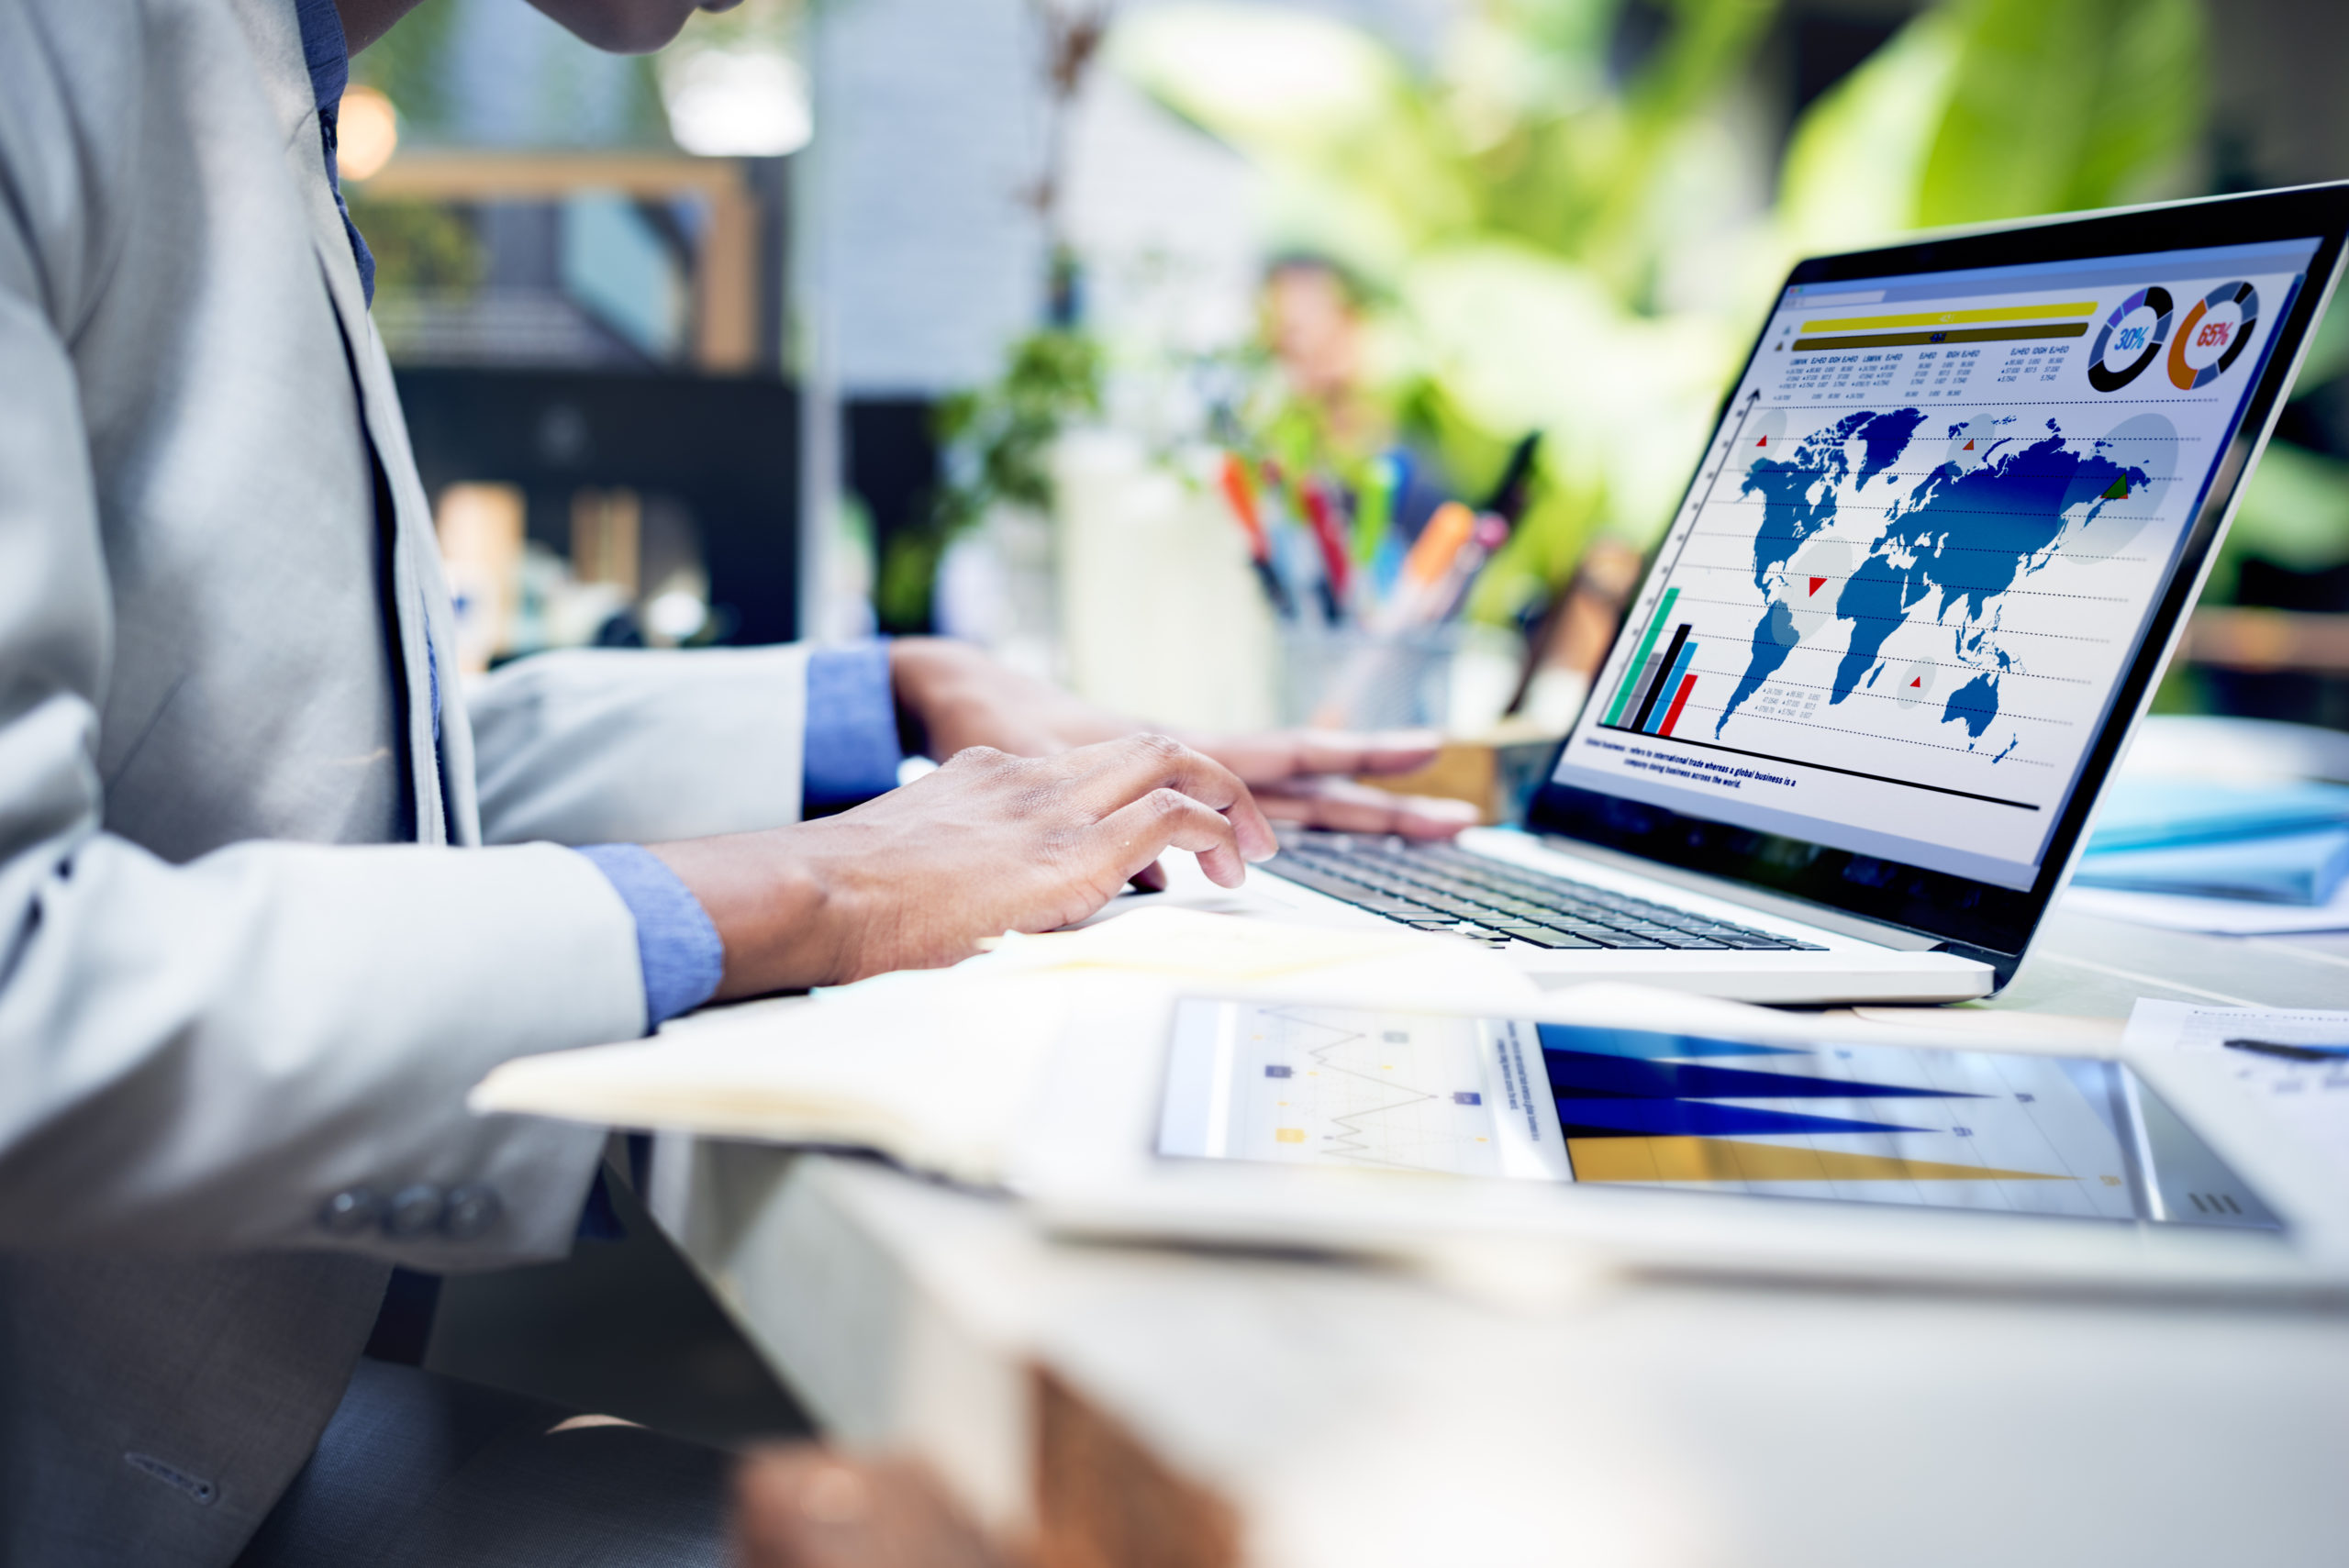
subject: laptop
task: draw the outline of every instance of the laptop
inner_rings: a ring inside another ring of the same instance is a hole
[[[2340,272],[2349,184],[2331,184],[2035,223],[1802,261],[1792,271],[1721,409],[1701,461],[1581,712],[1519,822],[1437,847],[1324,833],[1296,834],[1251,883],[1246,904],[1316,919],[1397,922],[1487,940],[1548,986],[1616,978],[1761,1002],[1953,1001],[1992,994],[2011,979],[2070,871],[2099,798],[2176,640]]]

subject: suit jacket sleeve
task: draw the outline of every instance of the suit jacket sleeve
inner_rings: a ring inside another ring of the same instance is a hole
[[[471,1117],[462,1097],[494,1063],[518,1054],[636,1036],[644,1007],[632,926],[624,903],[587,859],[549,845],[473,850],[241,843],[175,865],[106,830],[95,743],[116,631],[70,339],[109,260],[95,243],[70,159],[0,157],[0,1250],[346,1248],[428,1269],[460,1268],[559,1253],[569,1240],[601,1137],[551,1122]],[[353,1188],[386,1193],[417,1184],[494,1192],[499,1218],[470,1240],[431,1231],[402,1240],[377,1225],[339,1235],[320,1224],[321,1205]],[[43,104],[31,93],[0,101],[0,150],[42,134]]]
[[[807,649],[789,647],[662,651],[583,650],[540,655],[506,666],[468,695],[484,842],[494,844],[545,840],[570,845],[657,841],[773,828],[797,820],[801,811]]]

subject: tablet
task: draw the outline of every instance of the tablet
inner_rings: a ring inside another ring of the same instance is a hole
[[[1368,993],[1234,986],[1218,995],[1122,995],[1074,1014],[1026,1118],[1007,1183],[1056,1235],[1285,1249],[1416,1261],[1467,1256],[1460,1249],[1532,1243],[1606,1270],[2030,1289],[2154,1288],[2194,1295],[2284,1292],[2349,1305],[2349,1201],[2321,1156],[2283,1135],[2218,1063],[2183,1052],[2134,1052],[2023,1015],[1929,1015],[1918,1025],[1764,1009],[1602,984],[1488,1005]]]
[[[1787,1044],[1596,1025],[1194,998],[1176,1004],[1156,1142],[1161,1156],[1407,1173],[1656,1188],[1740,1196],[2280,1231],[2277,1211],[2134,1071],[2112,1059],[1862,1044]]]

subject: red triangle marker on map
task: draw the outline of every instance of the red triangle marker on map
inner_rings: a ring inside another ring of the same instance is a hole
[[[1912,679],[1910,684],[1912,688],[1921,688],[1921,677]]]
[[[1962,450],[1973,450],[1976,447],[1976,442],[1970,439]]]
[[[1757,447],[1766,447],[1768,443],[1768,439],[1766,434],[1758,439],[1756,443]]]
[[[1829,579],[1823,576],[1812,576],[1809,578],[1809,595],[1814,595]]]

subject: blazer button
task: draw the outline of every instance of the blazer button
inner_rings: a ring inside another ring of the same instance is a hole
[[[384,1200],[371,1188],[362,1186],[343,1190],[326,1200],[319,1212],[318,1222],[329,1233],[340,1236],[352,1235],[376,1223],[383,1213]]]
[[[464,1185],[451,1189],[440,1222],[441,1234],[453,1240],[470,1240],[487,1233],[501,1213],[501,1203],[494,1190],[486,1185]]]
[[[444,1195],[440,1188],[431,1184],[417,1183],[401,1188],[393,1194],[383,1218],[383,1228],[388,1235],[397,1238],[418,1236],[436,1228],[440,1221],[445,1204]]]

